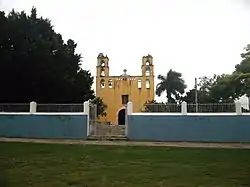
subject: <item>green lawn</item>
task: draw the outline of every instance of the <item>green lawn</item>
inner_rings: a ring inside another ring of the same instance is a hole
[[[250,186],[250,150],[209,149],[174,148],[152,147],[99,146],[90,145],[86,146],[80,145],[63,145],[43,144],[21,143],[0,143],[0,187],[27,187],[31,186],[38,187],[66,187],[70,186],[75,187],[120,187],[124,186],[129,187],[198,187],[233,187]]]

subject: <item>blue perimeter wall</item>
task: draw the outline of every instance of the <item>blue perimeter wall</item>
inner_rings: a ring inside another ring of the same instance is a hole
[[[128,137],[130,140],[147,141],[170,141],[203,142],[250,142],[250,115],[210,115],[212,116],[204,115],[205,116],[197,115],[198,116],[190,115],[135,115],[128,115]]]
[[[88,121],[87,115],[82,114],[76,115],[62,115],[58,114],[54,115],[39,115],[37,114],[33,115],[25,114],[27,115],[19,114],[0,114],[0,137],[5,137],[28,138],[66,138],[70,139],[72,138],[87,139],[87,129]]]

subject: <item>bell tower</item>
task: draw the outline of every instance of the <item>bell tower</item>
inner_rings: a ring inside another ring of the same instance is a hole
[[[101,91],[102,93],[104,89],[105,91],[109,83],[108,81],[109,77],[109,59],[108,57],[103,55],[103,53],[99,53],[98,57],[97,58],[96,75],[96,91],[97,95],[99,95]]]
[[[145,77],[150,77],[154,76],[154,71],[153,58],[149,53],[147,56],[143,56],[142,59],[142,67],[141,65],[142,72],[142,76]]]
[[[108,57],[103,55],[103,53],[99,53],[98,57],[97,58],[96,74],[96,77],[108,77],[109,75],[109,59]]]
[[[154,98],[154,71],[153,58],[149,53],[147,56],[143,56],[142,59],[142,64],[141,68],[142,72],[142,84],[143,90],[145,90],[147,100],[151,100],[149,99]]]

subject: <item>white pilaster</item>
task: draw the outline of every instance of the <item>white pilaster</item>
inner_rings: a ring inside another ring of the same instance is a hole
[[[187,115],[187,102],[183,101],[181,104],[181,111],[182,115]]]
[[[236,102],[235,103],[236,111],[237,115],[241,115],[242,113],[242,108],[241,103],[242,102],[238,101]]]
[[[84,104],[84,114],[88,115],[87,116],[87,136],[91,135],[90,134],[90,125],[89,120],[90,120],[89,116],[90,110],[89,101],[85,101]]]
[[[37,109],[37,103],[33,101],[31,102],[30,103],[30,113],[36,113]]]

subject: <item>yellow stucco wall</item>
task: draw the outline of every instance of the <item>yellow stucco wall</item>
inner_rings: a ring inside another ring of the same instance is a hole
[[[142,75],[137,76],[127,75],[125,70],[121,76],[109,76],[109,61],[108,57],[100,53],[97,59],[96,74],[96,95],[103,99],[104,103],[107,104],[107,116],[100,119],[101,121],[105,121],[110,122],[113,124],[117,124],[119,110],[125,106],[122,103],[122,95],[129,95],[129,101],[133,102],[133,111],[140,112],[143,108],[143,106],[147,100],[154,100],[154,74],[153,57],[149,55],[142,57],[142,62],[138,64],[139,68],[141,64]],[[141,83],[141,88],[138,88],[138,81],[142,82]],[[149,81],[149,88],[146,88],[146,82]],[[101,82],[103,82],[106,84],[101,86]]]

